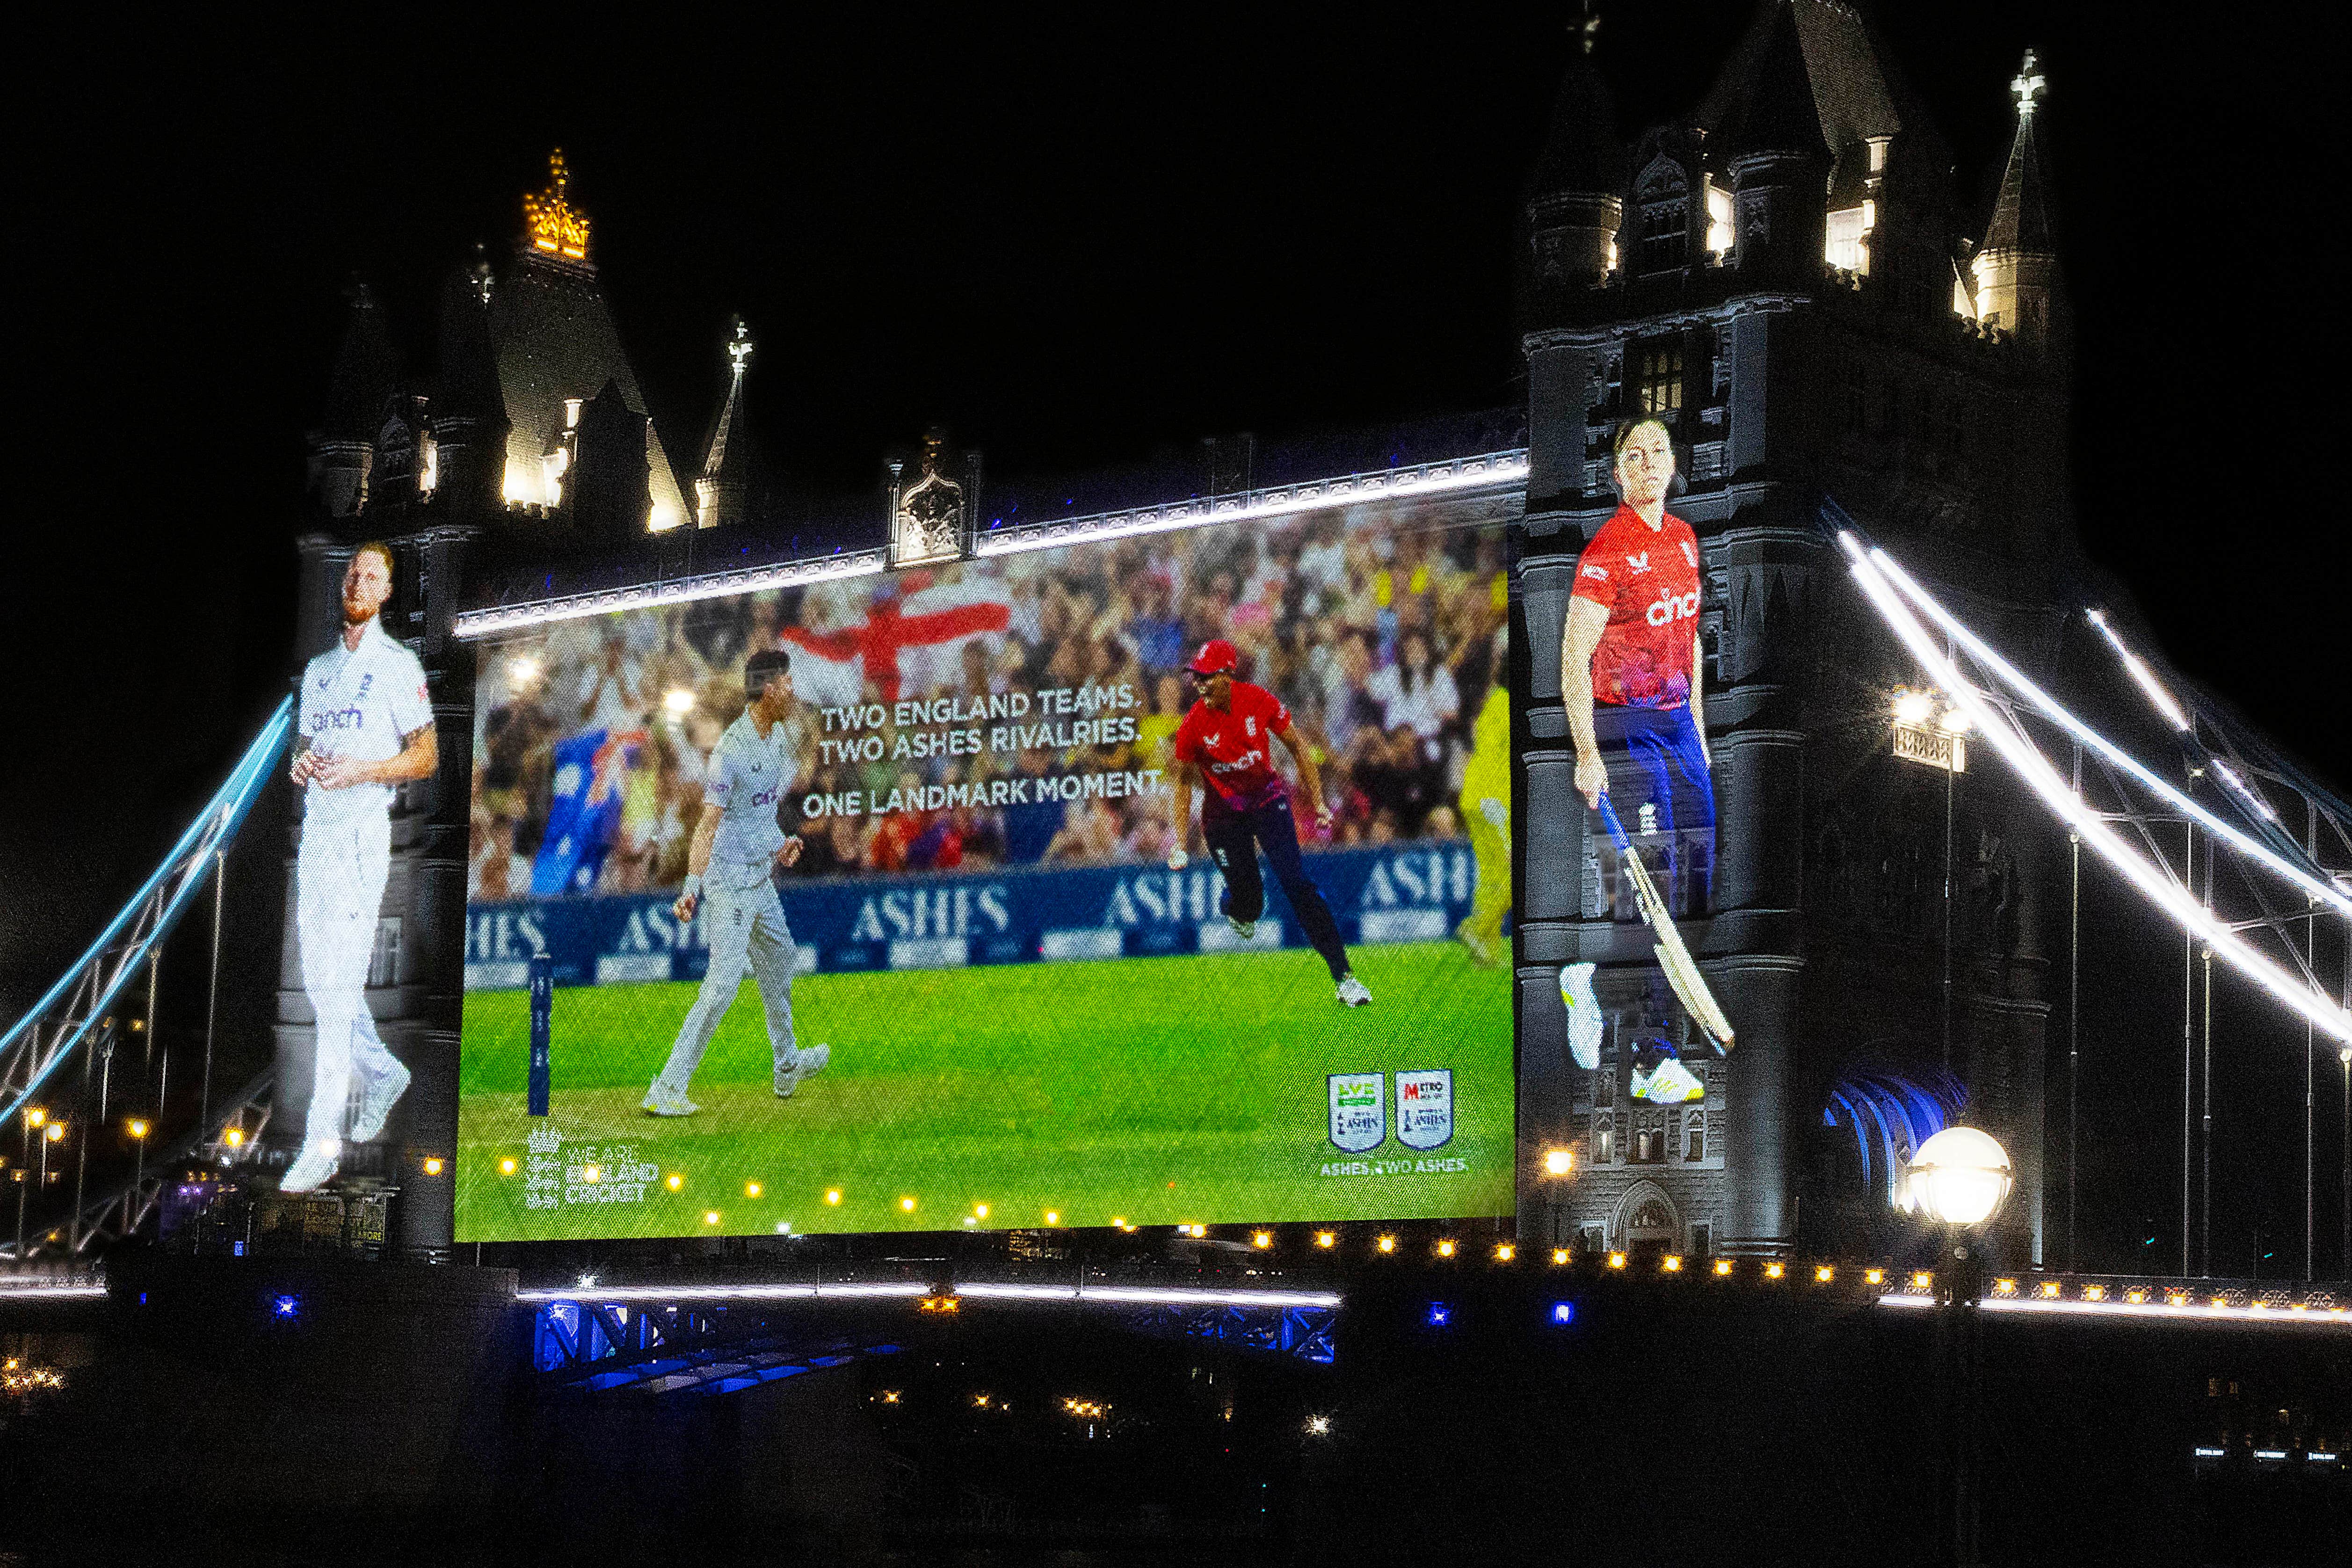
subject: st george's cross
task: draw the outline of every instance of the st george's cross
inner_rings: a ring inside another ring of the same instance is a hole
[[[1003,634],[1010,626],[1011,607],[1001,583],[982,581],[931,586],[919,573],[900,580],[908,592],[877,594],[864,621],[821,633],[793,626],[780,628],[777,637],[794,655],[795,687],[802,699],[825,707],[858,702],[870,681],[881,701],[894,703],[909,686],[919,689],[954,678],[949,660],[971,639]]]

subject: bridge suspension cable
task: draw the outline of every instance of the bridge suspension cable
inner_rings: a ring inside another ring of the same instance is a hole
[[[2352,1045],[2352,1013],[2319,986],[2304,952],[2289,940],[2281,943],[2296,973],[2260,951],[2240,933],[2254,926],[2284,936],[2285,918],[2263,903],[2263,918],[2244,923],[2221,920],[2196,895],[2186,870],[2175,872],[2147,833],[2148,815],[2129,807],[2115,812],[2095,811],[2036,744],[2022,721],[2027,710],[2055,724],[2095,755],[2118,792],[2127,778],[2235,850],[2239,870],[2256,866],[2293,884],[2312,900],[2352,914],[2352,894],[2197,803],[2058,703],[1930,595],[1883,549],[1868,543],[1832,502],[1826,509],[1839,524],[1836,538],[1869,602],[1916,658],[2043,804],[2151,902],[2232,967],[2330,1038]],[[2116,829],[2117,820],[2132,827],[2150,851],[2144,856]],[[1974,679],[1960,667],[1963,651],[1979,674]],[[1928,623],[1950,641],[1951,654]]]
[[[90,947],[0,1038],[0,1125],[24,1113],[37,1093],[85,1046],[100,1037],[117,998],[173,926],[236,835],[284,748],[293,722],[291,699],[281,702],[215,795],[141,888],[123,906]]]

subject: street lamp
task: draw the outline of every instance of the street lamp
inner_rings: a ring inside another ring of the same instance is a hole
[[[143,1185],[143,1160],[145,1142],[151,1130],[150,1123],[145,1119],[134,1118],[128,1121],[126,1129],[134,1142],[135,1163],[134,1184],[130,1200],[131,1223],[126,1226],[126,1232],[135,1230],[141,1204],[141,1192]]]
[[[1908,1166],[1907,1196],[1927,1217],[1945,1224],[1948,1267],[1936,1271],[1940,1384],[1944,1395],[1946,1454],[1951,1481],[1950,1563],[1963,1565],[1977,1563],[1978,1515],[1976,1440],[1981,1358],[1979,1301],[1985,1268],[1973,1232],[1991,1219],[2014,1186],[2013,1170],[2008,1155],[1996,1140],[1976,1129],[1954,1126],[1936,1133],[1920,1145]]]

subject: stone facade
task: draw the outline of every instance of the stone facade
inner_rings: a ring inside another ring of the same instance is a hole
[[[2073,547],[2064,458],[2066,341],[2031,131],[2039,76],[2020,77],[2018,133],[2000,201],[2032,204],[2030,224],[2000,208],[1986,231],[2044,247],[2023,269],[2003,263],[2004,288],[2042,289],[2031,314],[2007,304],[2013,327],[1979,320],[1943,145],[1853,9],[1823,0],[1769,0],[1693,120],[1648,131],[1631,150],[1605,144],[1612,118],[1589,64],[1571,70],[1542,169],[1624,173],[1616,189],[1537,186],[1521,257],[1530,465],[1517,601],[1530,661],[1524,712],[1518,982],[1522,1234],[1543,1244],[1766,1255],[1898,1233],[1880,1169],[1868,1187],[1823,1123],[1834,1087],[1867,1072],[1957,1085],[1965,1120],[1999,1136],[2019,1165],[2006,1244],[2020,1259],[2041,1258],[2042,1057],[2049,1010],[2037,913],[2056,830],[2002,778],[1976,772],[1951,782],[1951,1026],[1944,1026],[1946,776],[1890,755],[1886,699],[1915,674],[1852,591],[1820,511],[1831,497],[1998,639],[2031,647],[2057,624],[2053,585]],[[1705,1100],[1671,1110],[1627,1099],[1633,1036],[1677,1027],[1643,925],[1606,908],[1561,698],[1559,642],[1577,553],[1614,510],[1612,432],[1637,415],[1662,418],[1674,437],[1682,478],[1668,504],[1701,538],[1705,709],[1719,816],[1713,907],[1681,928],[1739,1037],[1728,1059],[1697,1057]],[[1595,989],[1612,1026],[1598,1072],[1570,1060],[1557,972],[1578,960],[1600,964]],[[1548,1175],[1537,1151],[1573,1149],[1575,1174]],[[1613,204],[1622,218],[1613,240],[1596,227]]]

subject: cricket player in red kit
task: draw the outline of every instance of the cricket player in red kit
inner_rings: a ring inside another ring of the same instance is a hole
[[[1367,1005],[1371,994],[1352,973],[1334,916],[1303,866],[1286,782],[1271,763],[1271,742],[1279,740],[1296,760],[1302,789],[1320,827],[1328,828],[1332,814],[1322,801],[1318,772],[1311,752],[1294,738],[1290,715],[1282,701],[1264,688],[1234,679],[1239,657],[1232,643],[1219,638],[1203,645],[1190,669],[1202,692],[1174,737],[1176,848],[1168,860],[1171,871],[1185,868],[1194,778],[1204,778],[1210,786],[1202,808],[1202,838],[1226,880],[1219,905],[1237,935],[1248,940],[1264,911],[1265,894],[1256,856],[1262,848],[1309,941],[1331,972],[1338,1000],[1349,1007]]]

